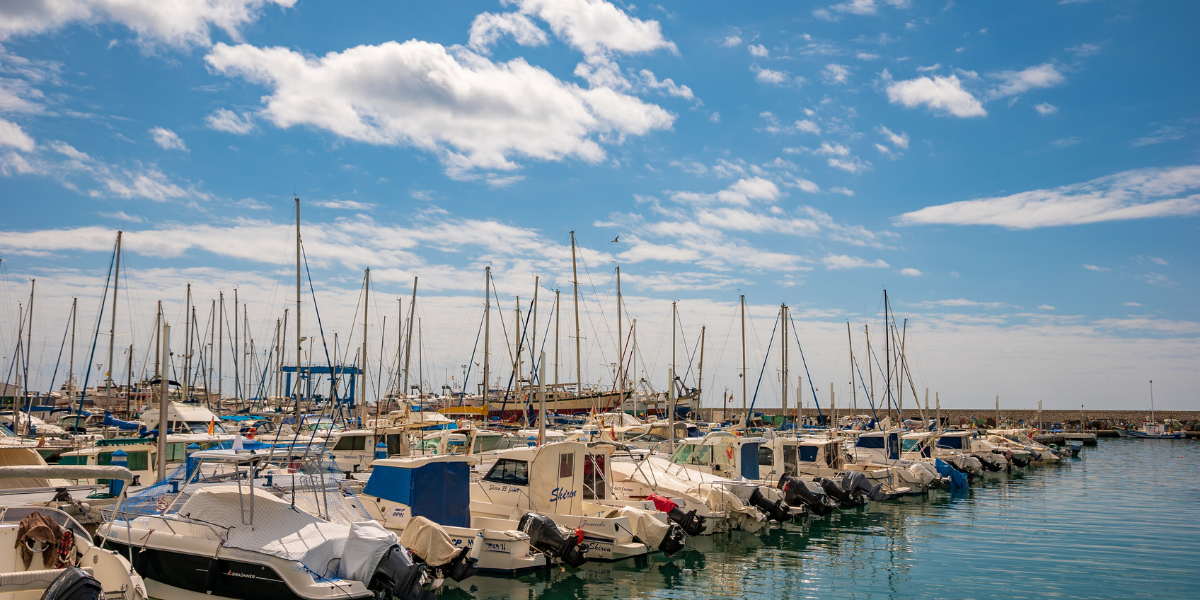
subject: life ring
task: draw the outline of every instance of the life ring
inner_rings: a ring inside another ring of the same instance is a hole
[[[256,434],[256,427],[251,427],[246,430],[245,436],[247,440],[253,440]]]

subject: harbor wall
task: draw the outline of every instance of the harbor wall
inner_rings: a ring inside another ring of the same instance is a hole
[[[1151,417],[1150,410],[1083,410],[1082,418],[1088,421],[1088,429],[1111,429],[1115,424],[1138,423]],[[951,409],[943,407],[941,411],[942,418],[950,424],[966,423],[971,419],[983,419],[994,421],[996,413],[995,409]],[[1042,410],[1041,420],[1048,427],[1055,423],[1076,426],[1081,422],[1081,410]],[[1155,420],[1172,419],[1191,424],[1200,422],[1200,411],[1161,410],[1153,412]],[[1037,409],[1021,410],[1010,410],[1000,409],[1001,423],[1022,421],[1027,424],[1034,424],[1038,418]],[[715,421],[721,418],[724,411],[724,418],[740,417],[742,410],[703,409],[702,413],[705,417]],[[793,416],[795,409],[768,408],[753,411],[772,416],[782,415]],[[905,418],[920,419],[919,409],[905,407]],[[819,412],[814,408],[806,408],[799,411],[805,418],[816,418]],[[839,416],[848,414],[847,408],[836,407]],[[927,417],[932,419],[937,411],[932,408],[927,411]],[[871,410],[860,408],[855,413],[869,415]],[[822,408],[822,414],[829,416],[828,408]],[[884,418],[884,411],[878,411],[879,418]]]

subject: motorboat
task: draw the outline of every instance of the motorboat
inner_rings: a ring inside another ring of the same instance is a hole
[[[1143,421],[1138,429],[1117,427],[1116,431],[1119,437],[1143,439],[1183,439],[1184,433],[1180,431],[1172,431],[1163,423],[1147,421]]]
[[[109,600],[144,600],[149,597],[143,581],[125,556],[93,543],[91,535],[78,521],[65,511],[52,506],[9,503],[12,497],[6,497],[4,506],[0,506],[0,572],[0,596],[8,600],[65,600],[87,597]],[[132,480],[132,473],[119,467],[96,467],[31,465],[27,466],[0,466],[0,488],[74,479],[108,478],[126,483]],[[54,488],[43,488],[49,494],[58,494]]]
[[[422,518],[440,526],[455,548],[476,559],[476,568],[483,572],[513,574],[546,566],[553,560],[561,560],[559,546],[548,546],[545,552],[531,546],[529,534],[515,529],[500,530],[471,527],[470,498],[470,465],[479,461],[478,457],[459,454],[436,455],[382,459],[375,461],[370,477],[360,495],[369,515],[388,529],[403,536],[410,525]]]

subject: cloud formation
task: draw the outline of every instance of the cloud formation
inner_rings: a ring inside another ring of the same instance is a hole
[[[928,207],[893,218],[896,225],[939,224],[968,225],[995,225],[1011,229],[1022,229],[1159,217],[1200,215],[1200,164],[1181,167],[1131,170],[1082,183],[1020,193],[1002,197],[963,201]]]
[[[909,80],[888,82],[886,92],[890,103],[899,104],[908,108],[913,108],[924,105],[937,115],[942,116],[947,115],[962,118],[981,117],[987,114],[980,101],[964,88],[957,75],[921,77]]]

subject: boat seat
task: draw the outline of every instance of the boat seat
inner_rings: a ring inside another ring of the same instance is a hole
[[[44,590],[62,573],[64,569],[40,569],[36,570],[11,572],[0,572],[0,592],[9,593]],[[93,568],[84,566],[83,570],[89,575],[94,576]]]

